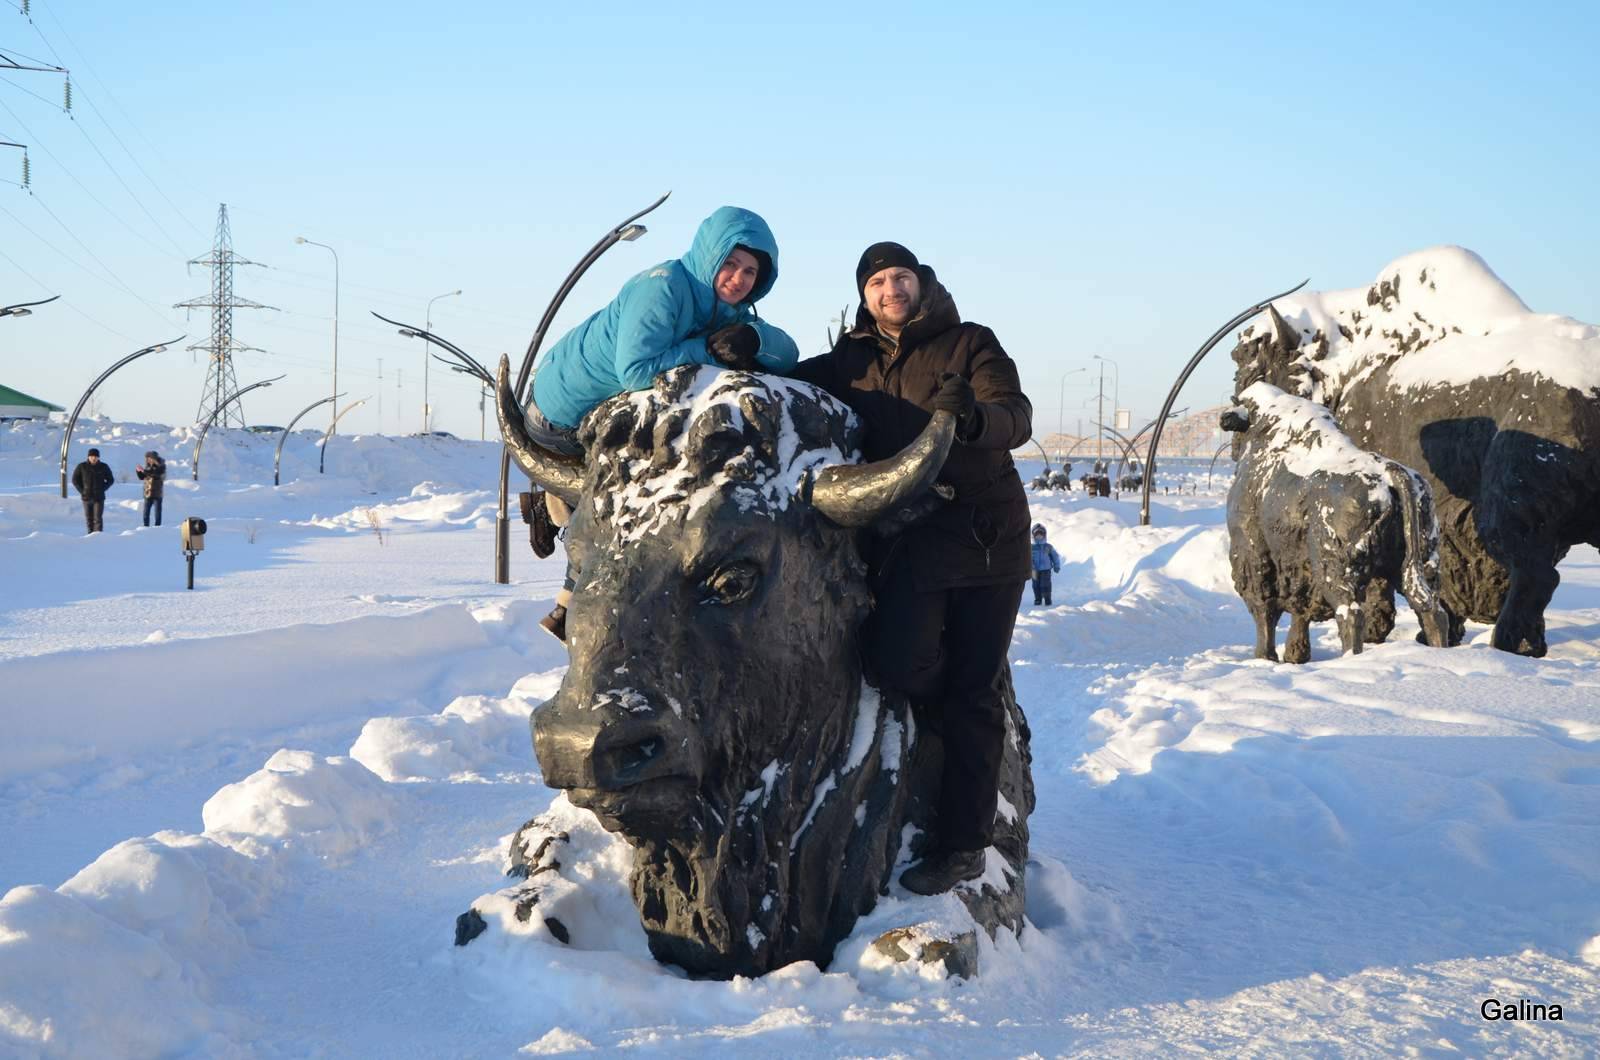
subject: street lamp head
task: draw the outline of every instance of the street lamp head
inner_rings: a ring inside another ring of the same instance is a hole
[[[168,347],[164,344],[156,346],[152,348],[150,352],[161,352],[165,351]]]
[[[30,309],[26,308],[18,308],[8,311],[7,315],[18,317],[23,317],[32,315]]]
[[[304,245],[307,241],[304,236],[296,236],[294,242],[299,245]]]
[[[414,329],[406,327],[399,328],[399,334],[405,337],[417,338],[422,337],[422,333]]]
[[[638,224],[630,224],[621,231],[618,238],[622,241],[634,241],[647,232],[646,226]]]

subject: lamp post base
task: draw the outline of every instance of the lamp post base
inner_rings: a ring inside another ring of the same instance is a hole
[[[497,513],[495,528],[495,582],[499,584],[509,584],[509,520],[505,514]]]

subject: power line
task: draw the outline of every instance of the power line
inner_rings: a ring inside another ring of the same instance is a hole
[[[0,205],[0,213],[4,213],[14,221],[18,226],[72,265],[103,284],[114,287],[120,285],[124,291],[157,313],[165,323],[169,324],[173,322],[158,311],[124,284],[112,273],[113,279],[109,280],[81,263],[34,230],[13,213],[4,207]],[[63,229],[82,246],[84,244],[56,217],[57,224],[62,224]],[[36,194],[31,200],[39,204],[49,214],[48,208]],[[94,257],[93,252],[89,251],[90,256]],[[52,218],[56,216],[51,212]],[[104,263],[99,263],[104,267]]]
[[[92,201],[108,214],[115,218],[125,229],[164,258],[168,257],[168,251],[158,247],[147,238],[132,227],[120,213],[112,210],[101,200],[63,163],[41,141],[38,146],[84,193]],[[38,137],[2,99],[0,106],[15,119],[32,141],[39,141]]]
[[[99,110],[91,96],[83,94],[82,99],[88,104],[90,109],[145,178],[173,211],[178,216],[198,233],[204,234],[189,219],[187,214],[176,206],[165,193],[159,184],[154,180],[132,152],[122,140],[115,129]],[[115,99],[111,95],[110,91],[92,67],[88,63],[84,53],[77,46],[59,20],[51,11],[51,17],[73,48],[83,60],[82,66],[95,81],[100,88],[106,91],[108,99],[115,103]],[[44,35],[42,29],[30,19],[30,23],[33,27],[36,33],[58,63],[64,63],[63,58]],[[176,247],[177,243],[154,218],[128,185],[123,181],[124,186],[146,214]],[[106,165],[116,173],[115,169],[107,159]],[[91,146],[95,146],[96,152],[100,153],[97,145],[91,140]],[[178,252],[180,256],[184,253],[179,247]],[[83,128],[82,123],[78,123],[81,130]],[[123,180],[118,173],[119,181]],[[133,124],[130,117],[129,124]],[[103,153],[101,158],[105,160]]]
[[[131,342],[135,341],[123,333],[103,323],[79,309],[70,301],[63,301],[61,304],[90,323],[112,334]],[[25,276],[32,280],[43,290],[50,290],[46,285],[3,251],[0,249],[0,258],[3,258]]]

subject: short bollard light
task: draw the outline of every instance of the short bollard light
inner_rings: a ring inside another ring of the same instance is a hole
[[[187,563],[187,589],[192,590],[194,586],[194,564],[196,555],[203,550],[207,525],[204,519],[197,517],[187,517],[181,524],[180,529],[181,547]]]

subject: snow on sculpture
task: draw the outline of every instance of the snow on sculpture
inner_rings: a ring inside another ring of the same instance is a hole
[[[1494,623],[1494,647],[1536,657],[1546,652],[1543,614],[1558,583],[1557,564],[1574,544],[1600,545],[1600,327],[1552,314],[1535,314],[1471,250],[1439,246],[1393,261],[1370,287],[1324,293],[1304,292],[1277,301],[1262,334],[1247,330],[1234,350],[1237,392],[1260,380],[1325,405],[1356,444],[1417,469],[1432,488],[1440,527],[1442,594],[1450,622],[1450,643],[1460,643],[1465,619]]]
[[[1256,623],[1256,657],[1276,661],[1276,625],[1285,610],[1292,616],[1283,661],[1301,664],[1309,659],[1309,623],[1336,617],[1344,652],[1359,653],[1364,640],[1381,640],[1388,627],[1368,632],[1367,616],[1399,586],[1420,619],[1428,644],[1445,646],[1445,619],[1439,601],[1438,535],[1429,488],[1415,471],[1353,445],[1322,406],[1258,381],[1238,395],[1242,406],[1223,414],[1223,429],[1239,432],[1238,465],[1226,507],[1233,581]]]
[[[758,975],[799,959],[826,966],[836,945],[886,889],[904,842],[930,827],[942,755],[938,734],[918,725],[905,699],[864,687],[855,639],[871,600],[852,529],[894,518],[932,485],[953,437],[953,420],[942,412],[901,456],[875,464],[856,464],[860,426],[845,405],[809,386],[762,375],[687,367],[661,374],[652,390],[619,396],[591,412],[581,428],[589,462],[562,461],[528,441],[502,370],[501,427],[519,465],[536,481],[575,502],[567,546],[580,573],[568,620],[571,665],[556,696],[534,711],[534,745],[545,779],[632,846],[631,892],[654,956],[701,975]],[[1005,677],[1008,729],[996,837],[986,875],[957,892],[979,926],[1021,930],[1031,790],[1027,728]],[[513,840],[513,871],[528,878],[508,898],[483,900],[458,923],[458,942],[485,929],[484,913],[511,907],[525,923],[542,898],[572,884],[549,867],[571,835],[535,820]]]

